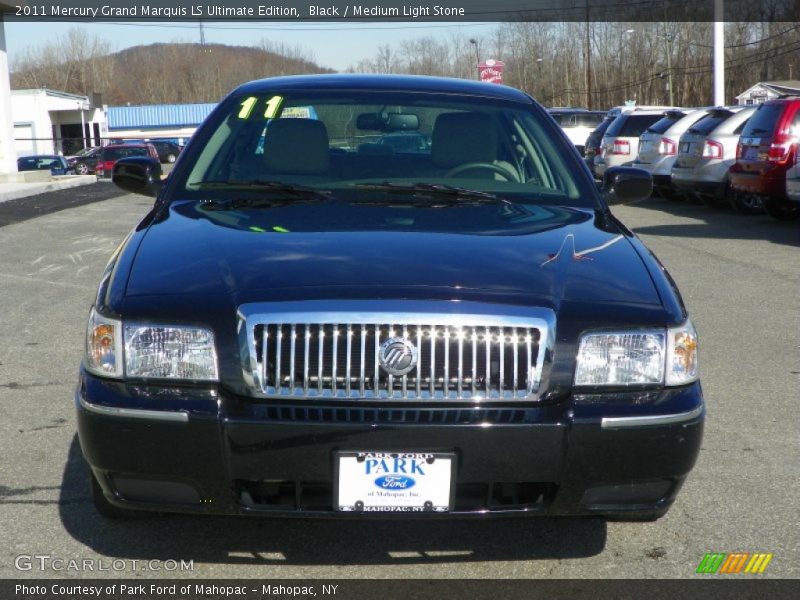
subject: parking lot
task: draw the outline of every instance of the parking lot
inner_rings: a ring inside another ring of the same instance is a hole
[[[73,390],[82,351],[85,321],[104,264],[118,243],[149,208],[147,198],[119,194],[108,183],[82,187],[83,201],[70,191],[0,206],[0,287],[3,301],[0,316],[0,452],[3,476],[0,487],[0,577],[65,576],[55,569],[19,571],[14,562],[19,555],[46,555],[68,559],[127,559],[125,569],[69,576],[318,577],[353,578],[635,577],[690,578],[706,552],[766,552],[775,555],[762,577],[796,577],[800,575],[797,521],[800,494],[798,436],[798,250],[800,234],[796,223],[781,223],[764,216],[746,217],[689,203],[653,199],[614,210],[662,260],[677,281],[701,338],[702,380],[708,408],[706,434],[698,463],[669,515],[654,523],[610,523],[597,519],[548,519],[436,522],[346,522],[153,516],[130,522],[111,522],[94,513],[75,429]],[[193,560],[192,572],[141,571],[131,560]]]

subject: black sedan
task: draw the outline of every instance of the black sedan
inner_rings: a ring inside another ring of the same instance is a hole
[[[628,519],[657,519],[672,505],[700,450],[705,412],[697,368],[697,336],[673,281],[646,247],[610,211],[609,204],[648,197],[652,184],[646,172],[621,167],[608,169],[599,190],[560,128],[530,96],[506,86],[440,78],[324,75],[265,79],[236,88],[210,115],[170,177],[162,179],[158,161],[145,157],[122,158],[113,167],[113,181],[124,189],[157,197],[154,206],[114,254],[103,276],[88,321],[86,348],[75,396],[81,447],[92,474],[95,507],[104,515],[123,518],[138,510],[247,515],[438,517],[512,515],[596,515]],[[427,152],[379,154],[359,151],[360,141],[411,130],[432,140]]]

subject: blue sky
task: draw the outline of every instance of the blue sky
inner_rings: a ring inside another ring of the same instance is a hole
[[[325,67],[342,70],[364,58],[373,58],[380,44],[395,45],[401,41],[427,35],[448,37],[452,34],[461,34],[473,37],[488,36],[495,25],[490,23],[379,23],[355,24],[304,22],[294,24],[260,21],[238,22],[208,22],[204,24],[206,42],[236,45],[257,45],[263,37],[278,43],[300,46],[312,54],[316,62]],[[116,23],[100,22],[78,23],[56,22],[22,22],[6,21],[5,26],[7,51],[12,65],[16,56],[27,47],[36,47],[63,35],[72,27],[77,27],[106,40],[117,50],[136,45],[175,41],[198,42],[200,37],[198,24],[189,22],[135,22]]]

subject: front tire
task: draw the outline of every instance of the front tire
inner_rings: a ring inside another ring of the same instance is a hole
[[[176,155],[171,153],[167,155],[166,159],[167,163],[173,164],[176,160]]]
[[[769,215],[773,218],[780,221],[793,221],[800,220],[800,204],[797,204],[779,201],[772,198],[769,198],[764,201],[764,208]]]
[[[74,168],[77,175],[85,175],[89,174],[89,166],[84,163],[77,163]]]

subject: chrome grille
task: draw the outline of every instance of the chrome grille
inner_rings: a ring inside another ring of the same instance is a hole
[[[446,399],[527,397],[537,382],[536,366],[540,337],[538,329],[513,327],[457,326],[424,326],[404,324],[261,324],[254,327],[257,361],[260,367],[263,392],[282,396],[399,399],[441,398]],[[382,371],[378,358],[381,341],[400,335],[415,344],[419,354],[416,367],[407,375],[395,376]]]
[[[353,312],[322,313],[293,311],[289,314],[265,312],[247,315],[239,307],[245,322],[240,325],[240,335],[246,331],[249,360],[245,360],[245,374],[258,395],[273,398],[395,400],[472,400],[477,401],[534,399],[540,387],[553,333],[552,319],[498,315],[464,314]],[[407,374],[392,376],[381,365],[379,359],[381,344],[392,337],[403,337],[417,349],[417,363]],[[291,305],[298,309],[302,302]]]

